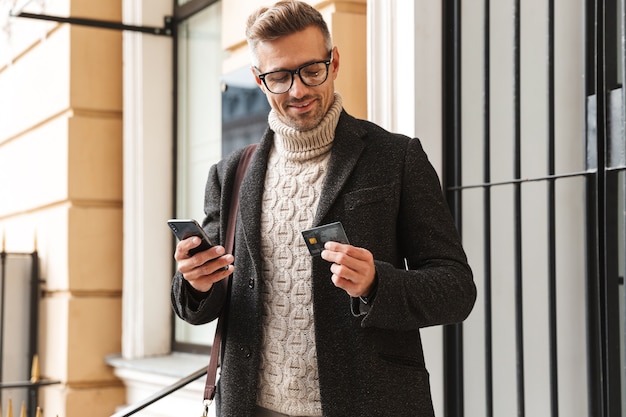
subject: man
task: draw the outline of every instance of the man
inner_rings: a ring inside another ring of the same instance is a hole
[[[460,322],[471,312],[476,295],[471,271],[440,189],[439,181],[418,140],[391,133],[369,122],[353,118],[343,110],[341,96],[333,90],[341,59],[321,15],[312,7],[300,1],[283,1],[250,15],[246,33],[252,59],[252,73],[270,103],[269,128],[262,139],[242,185],[234,256],[219,245],[190,257],[186,253],[200,242],[195,238],[180,241],[174,254],[179,267],[172,286],[172,302],[178,316],[194,324],[206,323],[218,317],[221,307],[229,309],[217,401],[218,413],[223,416],[334,416],[433,416],[433,409],[419,331],[422,327]],[[204,229],[215,242],[223,242],[230,191],[241,150],[211,168],[206,189]],[[304,229],[340,221],[351,244],[328,242],[320,256],[310,256],[301,234]],[[232,274],[230,294],[215,283]]]

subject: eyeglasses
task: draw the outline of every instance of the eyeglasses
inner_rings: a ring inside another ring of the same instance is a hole
[[[297,74],[304,85],[311,87],[318,86],[324,83],[327,79],[329,71],[328,70],[333,58],[331,49],[329,60],[313,62],[301,66],[293,70],[279,70],[257,75],[261,79],[269,91],[274,94],[283,94],[290,90],[293,85],[295,75]]]

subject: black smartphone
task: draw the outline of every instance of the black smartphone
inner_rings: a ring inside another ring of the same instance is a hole
[[[183,240],[193,236],[198,236],[201,240],[201,244],[187,252],[190,257],[197,253],[208,249],[214,246],[202,228],[196,220],[190,219],[170,219],[167,223],[174,234],[179,240]]]

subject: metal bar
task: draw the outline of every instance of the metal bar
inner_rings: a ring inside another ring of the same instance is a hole
[[[461,0],[456,0],[449,2],[442,2],[443,30],[443,64],[445,81],[443,85],[444,109],[443,125],[444,139],[443,144],[444,166],[442,179],[447,201],[459,232],[462,233],[462,224],[461,193],[457,191],[452,191],[448,185],[456,186],[461,184],[461,36]],[[464,416],[463,361],[463,333],[462,324],[444,326],[443,340],[444,358],[444,416],[459,417]]]
[[[597,244],[596,185],[595,176],[586,178],[586,224],[585,232],[586,253],[586,299],[587,345],[587,358],[588,416],[607,417],[603,410],[601,375],[602,370],[601,361],[601,339],[599,303],[600,293],[597,260]]]
[[[15,14],[11,13],[10,15],[14,17],[30,18],[32,19],[57,22],[107,29],[138,32],[161,36],[172,36],[172,30],[173,20],[171,16],[164,16],[164,27],[161,28],[157,27],[143,26],[129,25],[117,22],[85,18],[67,17],[55,16],[22,12]]]
[[[596,125],[597,137],[596,142],[597,174],[595,180],[596,197],[595,201],[596,207],[595,213],[597,220],[597,259],[596,270],[599,289],[597,307],[599,311],[598,317],[599,321],[598,326],[600,334],[600,346],[599,355],[600,365],[599,374],[602,416],[609,416],[608,397],[606,382],[606,366],[607,362],[606,353],[606,330],[604,326],[606,319],[604,307],[604,302],[606,295],[606,289],[604,278],[606,276],[604,227],[605,223],[605,181],[603,169],[605,165],[605,154],[603,145],[606,135],[605,123],[606,101],[604,92],[605,80],[604,65],[605,43],[605,12],[603,0],[597,0],[595,7],[595,22],[596,26],[595,43],[595,79],[596,109]]]
[[[596,191],[597,161],[595,141],[598,134],[596,127],[596,73],[598,68],[596,54],[596,38],[597,4],[599,0],[585,0],[584,5],[584,77],[583,82],[586,99],[585,112],[586,148],[587,152],[586,159],[587,169],[594,169],[594,175],[587,177],[585,183],[585,209],[586,213],[585,230],[586,272],[586,317],[587,379],[588,416],[605,416],[602,403],[601,364],[601,342],[599,298],[600,291],[599,286],[598,270],[597,235],[598,221],[596,213]]]
[[[585,171],[554,175],[548,175],[539,177],[527,178],[522,178],[504,181],[494,182],[487,182],[479,184],[475,184],[459,186],[458,187],[452,186],[448,187],[450,191],[464,190],[480,188],[492,188],[498,186],[513,185],[531,182],[539,182],[566,178],[595,176],[597,170],[589,170]],[[614,169],[617,170],[624,170],[625,168]]]
[[[598,221],[597,261],[599,286],[600,291],[599,295],[601,346],[600,356],[601,374],[601,398],[604,415],[613,416],[621,413],[620,386],[619,375],[613,367],[618,365],[619,355],[619,344],[615,343],[618,327],[615,322],[619,317],[615,294],[616,288],[612,280],[615,276],[611,262],[611,241],[615,232],[611,214],[613,181],[614,176],[609,177],[605,168],[607,164],[607,145],[608,133],[607,120],[609,112],[607,108],[608,92],[616,85],[615,34],[615,2],[603,0],[596,3],[596,84],[597,110],[596,115],[598,172],[596,186],[597,191],[596,214]]]
[[[606,287],[605,296],[606,338],[605,342],[606,360],[605,368],[606,372],[607,396],[609,416],[621,415],[621,384],[620,377],[621,373],[620,332],[619,318],[620,318],[619,294],[618,265],[619,253],[617,244],[619,237],[618,214],[617,210],[618,204],[618,173],[605,174],[605,183],[606,187],[605,198],[606,211],[605,215],[604,238],[606,242],[605,262],[606,274],[604,278]]]
[[[622,189],[621,187],[622,199],[622,209],[621,213],[622,219],[621,240],[622,244],[622,251],[621,255],[622,263],[622,270],[623,276],[619,277],[619,283],[623,288],[622,306],[626,306],[626,291],[624,291],[626,268],[626,174],[621,172]],[[623,307],[621,311],[623,322],[621,344],[626,347],[626,307]],[[624,349],[621,359],[622,362],[620,367],[621,371],[621,380],[622,382],[626,381],[626,349]],[[621,397],[623,402],[626,402],[626,383],[621,387]],[[626,403],[621,406],[626,409]],[[626,8],[621,10],[626,11]],[[625,27],[623,23],[623,28]]]
[[[455,95],[454,128],[454,164],[452,176],[454,186],[462,185],[462,57],[462,0],[455,0],[455,41],[455,70],[454,75],[455,79],[454,86]],[[454,390],[453,394],[455,398],[454,406],[454,417],[464,417],[464,376],[463,353],[463,323],[458,323],[445,327],[446,334],[448,341],[445,345],[449,352],[447,359],[448,374],[452,379],[449,383],[450,389]],[[452,192],[454,208],[454,217],[458,232],[461,237],[463,229],[462,220],[462,192]]]
[[[112,417],[127,417],[133,415],[152,404],[161,399],[194,381],[206,374],[208,368],[204,367],[181,379],[170,386],[166,387],[136,404],[131,405],[120,411],[110,416]]]
[[[177,19],[174,26],[175,30],[175,35],[172,44],[172,83],[173,89],[172,112],[172,129],[171,133],[172,145],[171,160],[173,176],[170,189],[171,195],[171,217],[176,219],[178,202],[177,196],[179,177],[178,167],[179,147],[178,133],[179,125],[179,111],[180,89],[178,76],[180,56],[180,41],[181,27],[185,29],[186,19],[178,19],[178,0],[173,0],[174,6],[174,12]],[[178,350],[180,348],[176,339],[176,319],[175,314],[170,314],[170,337],[172,350]],[[170,260],[172,267],[172,271],[176,270],[176,262],[171,256]],[[172,248],[175,244],[175,240],[174,236],[170,236]]]
[[[4,389],[25,388],[30,388],[44,386],[60,384],[62,381],[54,380],[42,380],[37,382],[25,381],[21,381],[4,383],[0,383],[0,391]]]
[[[604,274],[603,256],[604,250],[604,240],[600,233],[604,224],[603,189],[603,152],[597,153],[604,138],[604,72],[603,66],[604,38],[604,17],[603,0],[587,0],[585,4],[585,41],[585,64],[586,94],[589,98],[587,108],[587,151],[593,153],[593,160],[587,159],[596,169],[595,175],[588,178],[586,197],[587,220],[586,224],[587,260],[587,327],[588,375],[588,416],[608,417],[605,398],[604,371],[605,360],[603,351],[604,341],[602,301],[603,297],[603,286],[602,281]]]
[[[522,195],[520,183],[515,183],[514,188],[514,233],[515,305],[516,364],[517,402],[517,417],[525,417],[524,363],[524,337],[523,324],[522,245],[522,227],[521,204]],[[521,15],[520,0],[514,0],[513,20],[514,32],[513,40],[514,78],[513,82],[514,120],[513,132],[514,148],[514,178],[521,179],[521,50]]]
[[[39,267],[39,262],[38,253],[35,249],[31,255],[31,268],[30,291],[30,306],[29,319],[30,323],[29,338],[28,357],[32,360],[38,353],[38,341],[39,319],[40,286]],[[38,386],[34,385],[28,388],[28,408],[30,417],[35,417],[36,409],[38,405]]]
[[[485,340],[485,417],[493,417],[493,340],[492,327],[493,323],[492,310],[492,293],[491,224],[491,187],[485,187],[483,194],[483,209],[484,229],[483,233],[484,247],[484,278]],[[490,101],[491,90],[490,85],[491,80],[490,67],[491,63],[490,44],[491,38],[490,25],[491,21],[490,14],[490,0],[484,0],[483,32],[483,180],[485,184],[491,183],[491,172],[490,168],[491,156],[490,150],[491,146],[490,121],[491,110]]]
[[[621,343],[624,347],[621,359],[621,380],[624,384],[621,389],[621,397],[623,402],[622,407],[626,410],[626,310],[626,291],[624,291],[624,279],[626,275],[626,174],[619,172],[618,177],[621,175],[622,186],[621,191],[622,195],[621,210],[622,225],[621,234],[622,251],[621,255],[622,263],[622,274],[619,285],[623,287],[622,308],[621,312],[623,322]],[[626,0],[620,0],[621,11],[620,17],[621,35],[620,41],[621,59],[621,108],[622,144],[626,142],[624,135],[626,135],[626,42]]]
[[[550,399],[551,417],[559,417],[558,389],[558,364],[557,311],[556,260],[556,212],[555,179],[550,179],[547,184],[548,188],[548,298],[549,353]],[[547,46],[548,52],[547,84],[548,95],[547,99],[548,115],[548,175],[555,176],[555,71],[554,62],[555,58],[554,35],[554,0],[548,0],[547,22],[548,26]]]

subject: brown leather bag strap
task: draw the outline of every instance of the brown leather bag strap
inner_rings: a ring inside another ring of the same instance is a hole
[[[226,253],[233,253],[234,249],[235,229],[239,203],[239,192],[241,185],[249,164],[257,147],[257,144],[251,144],[245,148],[238,165],[235,178],[235,183],[233,184],[232,197],[229,211],[229,215],[225,238],[225,245]]]
[[[248,166],[257,147],[257,144],[251,144],[245,148],[238,165],[233,186],[231,201],[227,222],[227,226],[225,236],[225,247],[226,253],[234,253],[234,241],[239,201],[239,193],[240,187]],[[221,347],[222,328],[225,322],[226,306],[224,306],[218,320],[213,343],[211,350],[209,364],[207,368],[207,375],[204,393],[205,408],[214,399],[216,388],[216,376],[219,359],[219,354]],[[226,289],[228,287],[229,276],[223,280]]]

